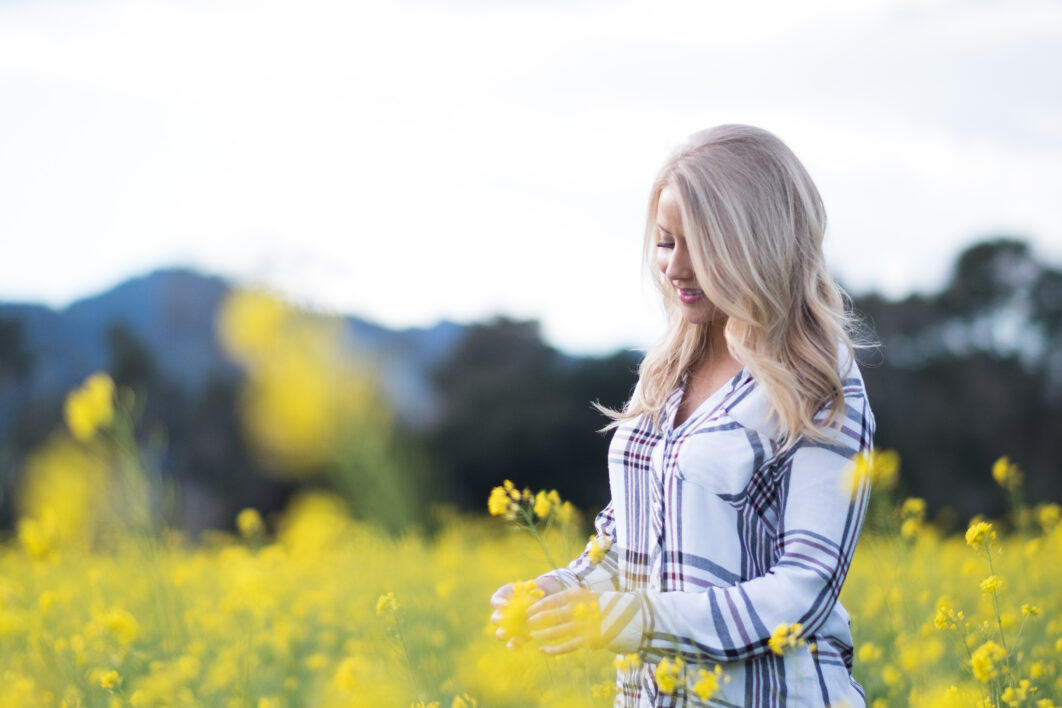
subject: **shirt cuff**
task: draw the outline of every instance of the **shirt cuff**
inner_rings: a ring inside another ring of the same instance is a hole
[[[640,593],[605,591],[599,594],[599,605],[602,617],[601,630],[602,643],[604,647],[618,654],[627,654],[637,652],[641,645],[647,611]]]
[[[543,574],[538,577],[536,581],[542,578],[549,578],[558,581],[564,589],[568,589],[582,585],[577,576],[572,571],[565,568],[560,568]]]

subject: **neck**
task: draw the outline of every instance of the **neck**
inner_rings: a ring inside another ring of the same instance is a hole
[[[716,360],[730,358],[730,355],[726,340],[725,332],[726,320],[719,322],[713,322],[708,325],[707,343],[703,359],[712,360]]]

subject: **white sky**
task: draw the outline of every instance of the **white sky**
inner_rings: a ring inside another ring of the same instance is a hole
[[[1048,261],[1062,262],[1062,2],[1022,0],[832,0],[751,2],[583,0],[184,0],[0,0],[0,299],[61,305],[160,266],[182,265],[278,288],[300,302],[401,326],[424,325],[444,317],[466,322],[499,313],[540,319],[551,342],[582,354],[651,343],[660,325],[653,293],[641,277],[640,242],[649,182],[668,152],[696,129],[724,122],[747,122],[773,130],[797,152],[819,184],[830,216],[827,253],[836,274],[856,293],[873,288],[894,296],[940,287],[956,255],[970,240],[1000,231],[1027,238]]]

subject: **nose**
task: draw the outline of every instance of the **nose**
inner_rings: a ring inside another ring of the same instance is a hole
[[[693,278],[693,270],[691,261],[683,240],[677,240],[670,254],[665,271],[665,276],[671,280],[688,280]]]

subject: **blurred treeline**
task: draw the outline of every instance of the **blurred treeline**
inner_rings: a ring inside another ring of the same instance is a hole
[[[461,328],[450,344],[436,346],[436,356],[418,358],[427,387],[382,384],[372,406],[391,406],[400,413],[350,423],[342,450],[359,457],[361,468],[381,461],[376,478],[352,464],[339,464],[341,475],[277,475],[241,423],[241,401],[246,412],[247,373],[235,365],[214,370],[195,386],[179,380],[157,361],[162,355],[135,326],[117,320],[103,327],[104,366],[119,385],[136,392],[138,429],[154,442],[160,473],[180,491],[182,513],[172,521],[190,531],[230,524],[237,510],[251,505],[266,512],[280,508],[292,492],[305,485],[330,484],[350,500],[358,512],[399,526],[414,518],[429,519],[438,508],[483,509],[490,488],[505,479],[536,488],[553,488],[591,514],[607,500],[606,435],[595,432],[607,422],[590,403],[621,406],[634,385],[640,353],[625,351],[597,358],[572,357],[543,342],[537,323],[501,318]],[[854,297],[853,307],[863,315],[868,337],[880,343],[860,351],[864,374],[878,422],[877,445],[898,450],[903,460],[901,476],[905,494],[922,497],[944,521],[1002,512],[1003,500],[988,471],[996,457],[1007,455],[1025,471],[1027,502],[1062,499],[1062,271],[1039,261],[1022,240],[1000,238],[975,244],[960,255],[944,290],[891,301],[874,294]],[[17,513],[17,490],[27,458],[61,425],[61,393],[35,396],[19,387],[41,369],[27,325],[14,310],[0,310],[0,394],[7,388],[8,415],[0,421],[0,525],[10,527]],[[406,501],[401,513],[374,503],[370,484]],[[411,352],[376,349],[383,370]],[[402,393],[432,400],[419,408],[393,399]],[[288,406],[307,398],[292,384]],[[420,415],[401,415],[402,408],[421,410]],[[378,445],[350,444],[371,437]]]

